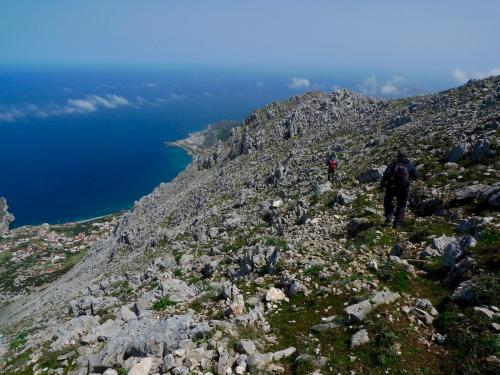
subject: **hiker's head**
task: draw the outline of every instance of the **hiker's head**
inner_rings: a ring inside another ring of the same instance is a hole
[[[402,160],[408,159],[407,158],[407,154],[405,150],[403,149],[399,149],[397,152],[397,159]]]

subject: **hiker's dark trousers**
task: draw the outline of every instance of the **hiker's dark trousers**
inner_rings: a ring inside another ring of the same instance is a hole
[[[387,187],[386,190],[384,200],[384,207],[386,220],[391,221],[394,214],[394,198],[396,198],[396,208],[395,219],[394,224],[400,225],[404,222],[406,205],[409,198],[409,187]]]
[[[328,181],[332,182],[334,179],[335,174],[335,170],[328,169]]]

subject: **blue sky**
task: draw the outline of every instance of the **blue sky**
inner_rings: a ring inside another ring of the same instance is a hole
[[[411,72],[449,74],[459,81],[499,72],[500,62],[500,0],[483,0],[479,1],[443,0],[398,1],[268,0],[241,1],[237,0],[150,0],[146,1],[128,0],[1,0],[0,5],[0,63],[63,63],[184,64],[220,66],[333,68],[363,71]]]

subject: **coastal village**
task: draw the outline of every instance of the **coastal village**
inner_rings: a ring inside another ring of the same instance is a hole
[[[85,255],[86,250],[97,241],[106,237],[113,230],[119,215],[111,215],[86,221],[54,225],[44,224],[37,226],[25,226],[11,230],[0,238],[0,291],[6,296],[13,292],[18,293],[29,287],[35,287],[42,286],[66,272],[79,260]]]

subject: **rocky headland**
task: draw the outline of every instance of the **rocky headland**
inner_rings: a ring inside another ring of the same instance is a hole
[[[9,231],[10,225],[14,220],[15,219],[13,215],[12,214],[8,212],[8,207],[6,199],[2,197],[0,197],[0,236],[4,235],[5,234]]]
[[[235,121],[229,121],[221,121],[208,125],[207,128],[201,131],[190,133],[188,137],[184,139],[171,142],[167,142],[167,145],[171,147],[179,147],[185,150],[190,156],[195,156],[201,153],[211,147],[217,146],[217,144],[226,141],[230,134],[231,129],[240,125],[240,123]]]
[[[194,162],[172,182],[160,185],[119,218],[108,237],[95,243],[69,271],[42,287],[11,296],[0,310],[0,370],[4,374],[187,374],[480,374],[497,374],[500,362],[500,279],[499,275],[500,247],[500,157],[498,142],[500,131],[500,77],[496,76],[431,95],[386,101],[339,89],[331,93],[308,93],[269,105],[252,113],[241,126],[232,128],[228,139],[206,147],[196,146]],[[413,184],[408,219],[398,231],[383,223],[382,194],[377,188],[381,175],[398,148],[405,148],[422,176]],[[341,161],[335,182],[326,182],[326,157],[335,150]]]

